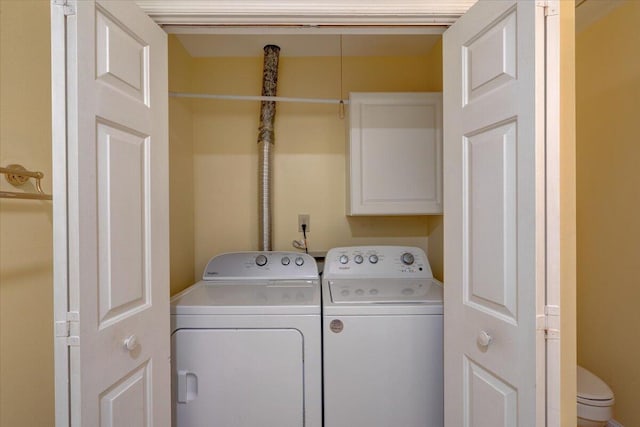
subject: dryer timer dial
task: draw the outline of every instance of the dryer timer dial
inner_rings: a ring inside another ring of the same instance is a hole
[[[412,265],[414,262],[414,257],[411,253],[407,252],[404,252],[401,257],[401,261],[406,265]]]

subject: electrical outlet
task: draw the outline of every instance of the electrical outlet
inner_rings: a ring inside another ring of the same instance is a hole
[[[298,217],[298,231],[301,232],[303,231],[302,226],[304,224],[306,224],[306,232],[310,232],[310,215],[308,214],[299,214]]]

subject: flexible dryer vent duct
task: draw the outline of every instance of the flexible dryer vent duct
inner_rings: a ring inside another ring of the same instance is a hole
[[[259,159],[259,250],[266,251],[272,251],[272,181],[273,175],[272,171],[274,136],[274,126],[276,105],[275,101],[262,101],[261,105],[259,133],[258,137]],[[264,56],[263,79],[262,96],[276,96],[278,66],[280,47],[273,45],[266,45],[264,49]]]

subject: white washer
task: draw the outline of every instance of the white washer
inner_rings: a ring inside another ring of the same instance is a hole
[[[219,426],[224,427],[279,427],[288,426],[322,427],[321,375],[320,282],[315,260],[309,255],[289,252],[245,252],[219,255],[208,262],[202,280],[171,299],[173,425],[179,427]]]
[[[423,250],[413,247],[381,246],[335,248],[326,255],[322,284],[323,312],[323,351],[324,427],[352,427],[356,426],[379,427],[443,427],[443,313],[442,284],[433,278],[430,266]]]

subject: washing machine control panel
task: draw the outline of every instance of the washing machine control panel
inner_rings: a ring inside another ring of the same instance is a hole
[[[389,277],[404,277],[427,278],[433,277],[431,269],[426,255],[422,249],[416,247],[394,246],[358,246],[356,247],[342,247],[331,249],[325,258],[324,277],[329,278]]]
[[[327,280],[332,303],[364,303],[423,302],[432,300],[434,296],[439,291],[436,279],[399,279],[395,280],[391,279],[379,279],[359,280],[340,279],[332,280]]]
[[[208,263],[203,274],[203,280],[208,281],[237,280],[311,280],[318,279],[318,269],[314,258],[307,254],[292,252],[258,251],[256,252],[247,252],[225,253],[212,258]]]

